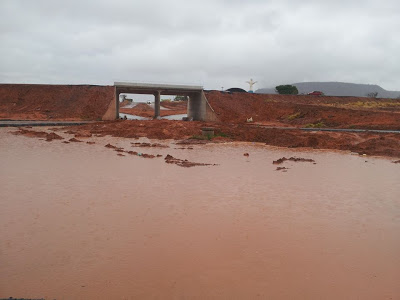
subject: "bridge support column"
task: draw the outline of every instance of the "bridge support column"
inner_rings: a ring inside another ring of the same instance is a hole
[[[213,121],[217,121],[218,119],[214,111],[209,104],[203,91],[199,92],[190,94],[188,104],[188,118],[197,121],[206,121],[210,122]]]
[[[160,91],[156,91],[154,95],[155,96],[154,115],[154,119],[159,119],[160,117],[160,95],[161,95]]]
[[[119,96],[120,95],[116,90],[115,92],[115,96],[116,104],[115,102],[116,107],[115,118],[117,120],[119,120],[119,107],[120,109]]]
[[[194,93],[189,96],[188,107],[188,117],[191,118],[196,121],[204,121],[205,119],[206,105],[205,99],[201,96],[203,96],[202,93]]]

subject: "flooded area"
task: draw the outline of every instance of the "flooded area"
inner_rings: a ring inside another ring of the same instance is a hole
[[[178,114],[174,115],[171,115],[163,117],[162,118],[162,119],[171,120],[181,120],[186,117],[187,117],[187,114]]]
[[[149,120],[150,118],[143,117],[135,115],[122,113],[119,113],[119,118],[125,118],[129,120]]]
[[[119,117],[121,118],[125,118],[128,120],[149,120],[153,118],[149,118],[136,115],[129,114],[123,113],[119,113]],[[175,114],[177,115],[162,116],[161,119],[172,120],[181,120],[185,117],[187,117],[187,114]]]
[[[14,297],[56,299],[364,299],[400,299],[400,164],[394,164],[392,159],[353,155],[348,152],[294,150],[253,143],[239,143],[180,145],[174,141],[101,137],[79,138],[82,142],[48,141],[10,134],[17,129],[0,128],[0,263],[1,267],[0,298]],[[168,154],[179,159],[212,165],[187,168],[165,162]],[[283,160],[278,166],[272,163],[283,157],[302,157],[305,161]],[[139,154],[132,155],[109,148],[107,143]],[[165,146],[143,147],[139,142],[157,143]],[[57,132],[68,140],[74,136]],[[142,154],[161,156],[147,159]]]

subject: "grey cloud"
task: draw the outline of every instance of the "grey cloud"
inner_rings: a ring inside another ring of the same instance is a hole
[[[400,74],[397,56],[400,51],[400,41],[398,36],[400,5],[396,0],[370,1],[273,0],[269,1],[257,0],[241,1],[235,0],[173,1],[104,1],[55,1],[1,0],[0,8],[0,82],[71,83],[87,83],[110,84],[115,80],[132,80],[191,83],[202,84],[207,88],[216,88],[237,86],[246,88],[245,81],[252,77],[260,82],[258,87],[308,80],[317,81],[343,81],[380,84],[387,89],[400,89]]]

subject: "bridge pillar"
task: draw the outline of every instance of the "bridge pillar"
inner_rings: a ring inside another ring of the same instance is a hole
[[[115,115],[115,119],[118,120],[119,120],[119,110],[120,106],[119,99],[119,94],[120,96],[119,91],[118,93],[116,89],[115,94],[115,99],[116,101],[115,106],[116,104],[115,110],[116,108]]]
[[[189,96],[188,107],[188,117],[191,118],[196,121],[204,121],[205,119],[206,104],[205,99],[201,96],[203,96],[202,93],[194,93]]]
[[[154,94],[155,98],[155,102],[154,109],[155,113],[154,114],[154,119],[159,119],[160,117],[160,95],[161,95],[160,91],[156,91]]]
[[[205,121],[210,122],[217,121],[218,119],[215,112],[214,111],[208,102],[205,95],[203,91],[199,92],[190,94],[188,104],[187,110],[188,112],[188,118],[197,121]]]

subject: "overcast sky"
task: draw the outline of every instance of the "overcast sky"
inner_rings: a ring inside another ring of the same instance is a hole
[[[334,81],[377,84],[388,90],[400,90],[400,0],[394,0],[231,0],[145,0],[99,0],[93,1],[59,0],[0,0],[0,83],[42,83],[111,84],[115,81],[129,81],[198,84],[210,89],[236,87],[249,88],[245,82],[251,78],[258,81],[254,88],[271,87],[280,84],[308,81]]]

